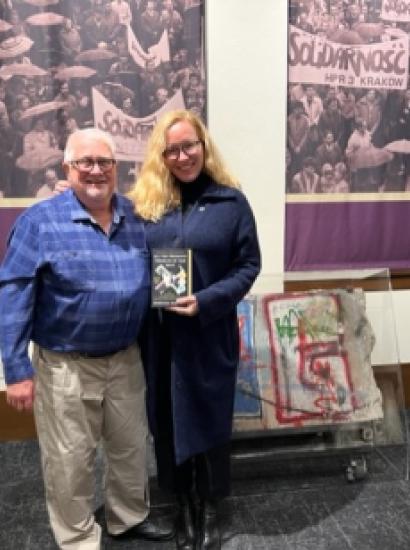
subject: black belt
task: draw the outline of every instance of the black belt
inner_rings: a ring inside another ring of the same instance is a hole
[[[88,358],[102,358],[110,356],[125,350],[126,348],[120,348],[120,349],[113,351],[102,353],[97,353],[99,352],[92,353],[80,351],[75,351],[71,353],[78,353],[78,354]]]

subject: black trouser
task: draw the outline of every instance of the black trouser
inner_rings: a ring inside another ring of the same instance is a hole
[[[230,444],[228,443],[213,448],[192,457],[181,464],[176,465],[174,446],[171,395],[171,369],[169,337],[164,333],[161,343],[161,362],[160,377],[158,381],[156,401],[159,407],[156,413],[158,428],[158,434],[155,440],[155,448],[157,461],[158,483],[161,488],[178,494],[184,494],[193,492],[201,499],[211,500],[223,498],[230,493]]]
[[[156,445],[158,476],[158,482],[160,487],[165,490],[171,491],[177,494],[183,494],[194,493],[202,500],[218,500],[230,494],[230,448],[228,444],[219,447],[215,447],[205,452],[194,456],[179,465],[176,465],[173,450],[164,448],[164,440],[156,441]]]

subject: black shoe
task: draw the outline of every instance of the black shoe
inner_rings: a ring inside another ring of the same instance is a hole
[[[153,541],[164,541],[172,539],[175,535],[175,530],[173,526],[164,521],[156,521],[154,524],[153,520],[147,518],[140,523],[132,527],[123,533],[116,535],[111,535],[115,538],[127,539],[138,538]]]
[[[197,547],[198,550],[221,550],[221,538],[218,521],[217,504],[211,501],[205,500],[202,501],[200,506],[199,527],[199,537]]]
[[[178,515],[176,521],[176,546],[178,550],[195,550],[196,537],[195,522],[195,508],[191,497],[186,495],[182,495],[178,497],[179,510],[178,508]]]

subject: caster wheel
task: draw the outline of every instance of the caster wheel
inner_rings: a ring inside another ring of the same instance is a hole
[[[366,459],[363,457],[352,459],[346,469],[346,477],[349,482],[358,481],[366,478],[368,472],[367,463]]]

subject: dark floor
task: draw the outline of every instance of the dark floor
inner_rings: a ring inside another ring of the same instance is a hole
[[[271,459],[250,462],[233,461],[233,491],[222,507],[225,527],[223,550],[230,550],[387,550],[408,550],[410,546],[410,483],[405,479],[406,447],[402,445],[367,452],[366,458],[369,469],[368,475],[361,481],[347,482],[345,473],[353,454],[318,455],[313,458],[297,456],[291,453],[285,460]],[[45,507],[37,443],[33,441],[0,443],[0,550],[39,550],[56,549],[49,527]],[[173,543],[150,543],[138,541],[113,541],[104,534],[104,549],[132,549],[147,550],[155,548],[162,550],[175,548]],[[152,510],[154,514],[172,515],[175,510],[171,500],[159,492],[153,479],[151,485]],[[96,505],[102,501],[99,494]]]

